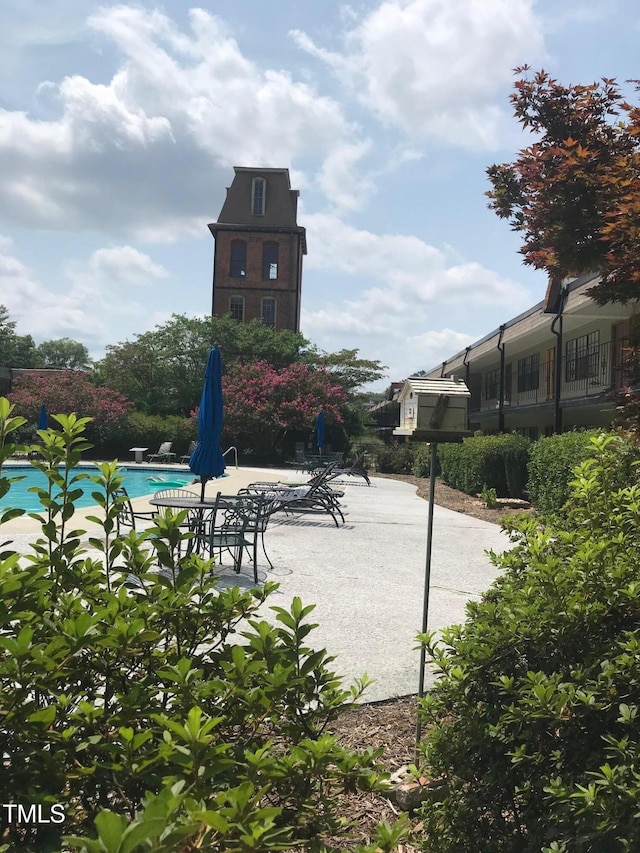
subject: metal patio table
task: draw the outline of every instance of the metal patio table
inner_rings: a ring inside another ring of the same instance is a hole
[[[235,495],[226,496],[218,493],[214,499],[202,500],[195,495],[193,499],[167,496],[150,499],[149,503],[153,506],[179,510],[184,509],[193,511],[195,516],[189,527],[195,534],[194,538],[190,540],[187,553],[191,553],[195,549],[196,553],[200,554],[206,543],[206,525],[210,525],[210,537],[213,548],[214,539],[218,539],[218,547],[227,549],[231,553],[232,546],[236,548],[236,552],[233,556],[234,572],[239,573],[241,569],[243,548],[251,543],[245,540],[245,533],[249,520],[238,514],[243,523],[240,527],[229,527],[226,531],[224,525],[220,527],[220,532],[216,535],[215,520],[217,510],[237,512],[235,505],[246,503],[247,497]],[[213,515],[206,520],[205,515],[208,510]],[[254,574],[257,569],[254,564]]]
[[[198,496],[194,494],[193,499],[189,498],[175,497],[168,496],[166,497],[150,498],[149,503],[153,506],[167,509],[181,510],[186,509],[194,512],[196,519],[195,528],[189,527],[196,535],[188,544],[187,553],[192,552],[195,542],[196,552],[199,553],[202,537],[197,535],[204,528],[204,520],[206,511],[215,511],[218,504],[218,498],[201,500]]]

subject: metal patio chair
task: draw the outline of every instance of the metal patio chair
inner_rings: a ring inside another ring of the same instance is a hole
[[[122,527],[128,527],[136,531],[136,520],[152,522],[156,514],[155,512],[147,511],[135,511],[132,504],[126,488],[123,486],[114,491],[114,495],[122,501],[120,509],[117,518],[117,534],[120,535]]]

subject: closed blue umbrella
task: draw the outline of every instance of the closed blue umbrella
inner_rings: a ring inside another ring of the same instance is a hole
[[[201,397],[198,419],[198,443],[189,460],[190,471],[200,477],[202,485],[201,496],[204,501],[206,481],[222,476],[225,470],[225,463],[220,447],[223,419],[222,370],[220,351],[214,347],[210,351],[205,372],[205,380]]]
[[[325,441],[324,434],[325,436],[325,424],[324,413],[322,409],[320,409],[317,415],[316,424],[316,433],[317,445],[321,456],[324,447]]]
[[[37,423],[37,430],[44,430],[48,429],[48,415],[46,405],[43,404],[41,407]]]

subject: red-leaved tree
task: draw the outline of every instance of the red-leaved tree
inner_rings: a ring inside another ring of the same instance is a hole
[[[225,403],[224,416],[225,441],[243,448],[251,448],[258,457],[270,456],[287,432],[312,429],[319,409],[322,405],[327,425],[343,422],[339,407],[346,401],[346,394],[326,370],[312,368],[300,362],[278,370],[262,360],[247,364],[233,364],[223,379],[223,387]]]
[[[88,374],[76,371],[53,371],[17,376],[8,398],[15,404],[15,414],[25,417],[30,425],[35,427],[42,404],[46,405],[49,415],[75,413],[80,417],[89,417],[93,419],[87,429],[87,439],[98,448],[108,445],[117,439],[119,432],[126,428],[128,417],[134,406],[129,400],[110,389],[96,386],[91,382]],[[55,422],[50,420],[50,426],[55,428]]]
[[[491,166],[487,171],[492,188],[488,193],[491,208],[523,236],[521,251],[525,263],[561,279],[586,273],[598,273],[602,280],[588,292],[600,304],[637,299],[640,293],[640,108],[626,100],[615,80],[605,78],[597,84],[562,86],[543,70],[529,77],[528,66],[516,69],[518,76],[511,99],[515,115],[523,128],[537,134],[536,141],[520,151],[512,163]]]

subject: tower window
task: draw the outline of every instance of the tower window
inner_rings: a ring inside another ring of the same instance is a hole
[[[275,327],[276,311],[276,299],[272,297],[265,297],[262,299],[261,310],[261,316],[263,324],[271,327]]]
[[[237,278],[245,277],[246,273],[246,253],[247,249],[245,240],[232,240],[231,244],[230,259],[230,277]]]
[[[231,296],[229,300],[229,311],[233,319],[238,321],[243,322],[244,318],[244,298],[241,296]]]
[[[265,208],[265,196],[266,182],[264,178],[254,178],[252,182],[252,215],[264,216]]]
[[[278,254],[279,248],[278,243],[272,242],[266,242],[263,244],[262,275],[263,280],[277,280],[278,276]]]

